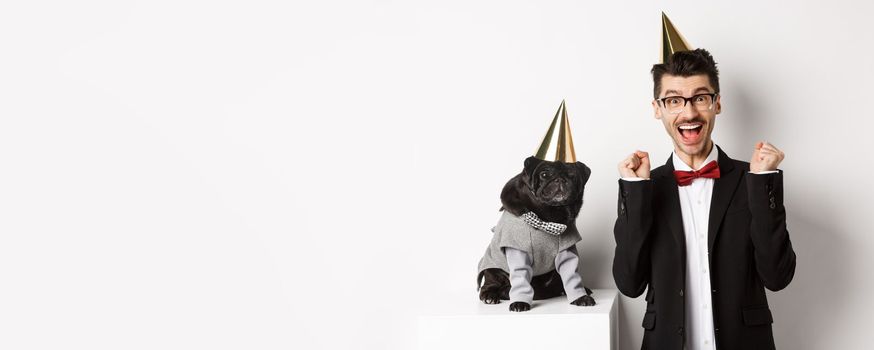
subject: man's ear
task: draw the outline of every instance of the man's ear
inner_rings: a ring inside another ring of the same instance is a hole
[[[721,113],[721,95],[717,95],[717,97],[715,109],[715,114],[717,114],[717,115]]]
[[[591,172],[590,168],[583,163],[579,161],[575,163],[576,169],[580,172],[581,176],[581,181],[583,185],[585,185],[589,179],[591,174]]]
[[[662,111],[659,105],[657,100],[653,100],[652,102],[652,106],[654,111],[654,115],[655,119],[662,119]]]

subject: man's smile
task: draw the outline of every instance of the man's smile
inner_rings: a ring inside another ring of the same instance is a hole
[[[699,122],[692,122],[688,123],[681,123],[677,128],[678,133],[680,136],[681,142],[686,145],[690,145],[698,143],[701,139],[701,134],[703,130],[703,123]]]

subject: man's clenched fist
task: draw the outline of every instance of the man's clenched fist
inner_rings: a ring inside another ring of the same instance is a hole
[[[640,151],[638,150],[619,163],[618,168],[621,177],[625,178],[636,177],[645,179],[649,179],[650,175],[650,160],[647,152]]]
[[[784,153],[771,144],[766,142],[758,142],[753,153],[750,163],[750,171],[756,173],[756,172],[771,171],[776,170],[778,166],[785,156]]]

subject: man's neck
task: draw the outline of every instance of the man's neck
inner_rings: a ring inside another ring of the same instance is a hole
[[[710,140],[707,147],[701,153],[692,155],[682,152],[679,147],[675,146],[675,153],[684,163],[688,165],[693,169],[700,169],[708,157],[714,146],[713,140]]]

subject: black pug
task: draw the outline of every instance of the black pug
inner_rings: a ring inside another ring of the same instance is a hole
[[[520,243],[500,237],[509,228],[527,230],[523,235],[530,236],[563,241],[569,251],[573,253],[572,257],[576,258],[575,242],[579,241],[579,235],[575,225],[575,220],[582,206],[585,185],[592,171],[582,162],[569,163],[548,161],[529,156],[524,162],[524,168],[522,172],[509,180],[502,190],[501,199],[504,216],[494,229],[495,235],[489,248],[480,263],[480,269],[477,279],[480,300],[487,304],[498,304],[502,300],[510,300],[511,278],[505,254],[506,247],[520,246],[533,247],[531,242]],[[566,295],[565,284],[574,285],[573,291],[575,295],[585,294],[573,300],[571,304],[579,306],[595,306],[595,301],[591,296],[591,290],[583,286],[575,266],[564,268],[562,275],[554,267],[559,264],[553,251],[554,264],[549,259],[549,255],[544,254],[540,265],[528,270],[530,273],[516,284],[525,284],[524,279],[530,279],[530,286],[523,286],[530,297],[530,289],[533,289],[533,300],[539,300]],[[519,218],[529,212],[533,212],[542,222],[567,225],[563,232],[550,234],[543,231],[534,230]],[[532,305],[523,301],[515,301],[508,307],[512,311],[529,311]],[[537,266],[537,257],[526,262]],[[502,224],[508,217],[514,224]],[[563,283],[563,273],[570,282]],[[556,250],[553,242],[550,249]],[[571,260],[574,266],[578,260]],[[568,278],[571,274],[577,276]]]

